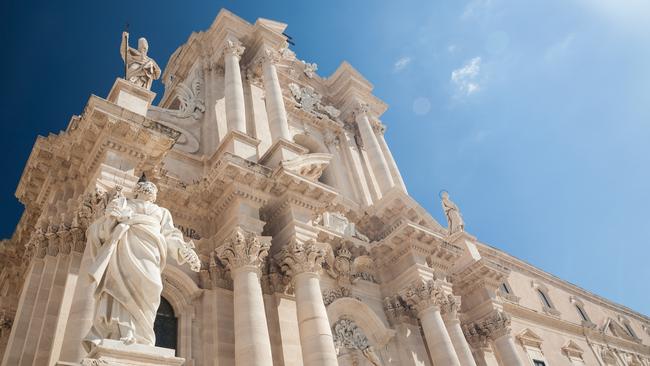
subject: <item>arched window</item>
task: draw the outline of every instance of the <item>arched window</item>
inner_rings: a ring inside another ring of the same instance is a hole
[[[541,289],[537,289],[537,291],[544,305],[548,308],[553,308],[546,294]]]
[[[173,308],[169,302],[165,298],[161,296],[160,303],[154,324],[154,330],[156,337],[156,342],[155,346],[178,350],[177,349],[178,327],[178,321]]]
[[[576,308],[582,320],[586,322],[589,322],[589,319],[585,311],[581,305],[579,304],[575,304]]]

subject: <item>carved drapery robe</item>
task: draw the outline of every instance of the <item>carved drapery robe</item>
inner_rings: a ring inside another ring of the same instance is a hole
[[[105,215],[93,223],[87,231],[87,238],[93,261],[88,273],[97,286],[95,294],[97,303],[92,327],[83,344],[89,350],[103,339],[121,339],[131,336],[137,344],[155,345],[154,323],[163,286],[161,275],[169,256],[182,265],[185,261],[183,253],[190,247],[184,240],[181,232],[173,226],[172,217],[168,210],[148,201],[121,197],[115,199],[108,204]]]
[[[128,56],[126,60],[127,64],[126,75],[127,80],[143,88],[150,89],[153,81],[158,79],[161,74],[161,69],[154,60],[135,48],[128,47],[127,52]],[[125,59],[124,47],[122,47],[121,52],[123,60]]]
[[[464,222],[458,206],[448,198],[446,196],[442,201],[442,206],[448,221],[448,228],[450,233],[455,233],[460,231],[464,231]]]

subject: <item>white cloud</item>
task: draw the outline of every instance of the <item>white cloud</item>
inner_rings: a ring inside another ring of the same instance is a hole
[[[459,48],[454,44],[452,44],[447,47],[447,51],[450,53],[454,53]]]
[[[480,72],[481,62],[481,57],[475,57],[460,68],[453,70],[451,74],[451,81],[456,87],[459,93],[468,96],[480,90],[480,86],[478,80],[477,80]]]
[[[394,71],[400,71],[405,68],[410,64],[412,60],[411,57],[405,56],[403,56],[396,61],[394,65]]]

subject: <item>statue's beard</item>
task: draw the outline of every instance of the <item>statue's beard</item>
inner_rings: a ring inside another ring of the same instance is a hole
[[[156,197],[157,198],[155,193],[143,192],[137,192],[136,197],[136,198],[147,201],[152,202],[152,203],[156,201]]]

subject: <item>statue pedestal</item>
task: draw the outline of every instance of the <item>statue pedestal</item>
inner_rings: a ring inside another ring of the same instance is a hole
[[[232,130],[225,136],[219,147],[213,156],[220,157],[225,152],[227,152],[253,162],[258,162],[258,153],[257,146],[259,145],[260,141],[239,131]]]
[[[100,344],[91,351],[86,358],[81,361],[81,366],[181,366],[186,361],[182,358],[175,357],[175,350],[138,344],[126,345],[123,342],[115,340],[104,340]]]
[[[123,108],[146,117],[147,111],[155,97],[156,93],[144,88],[138,86],[128,81],[121,78],[117,78],[109,93],[107,100]]]

